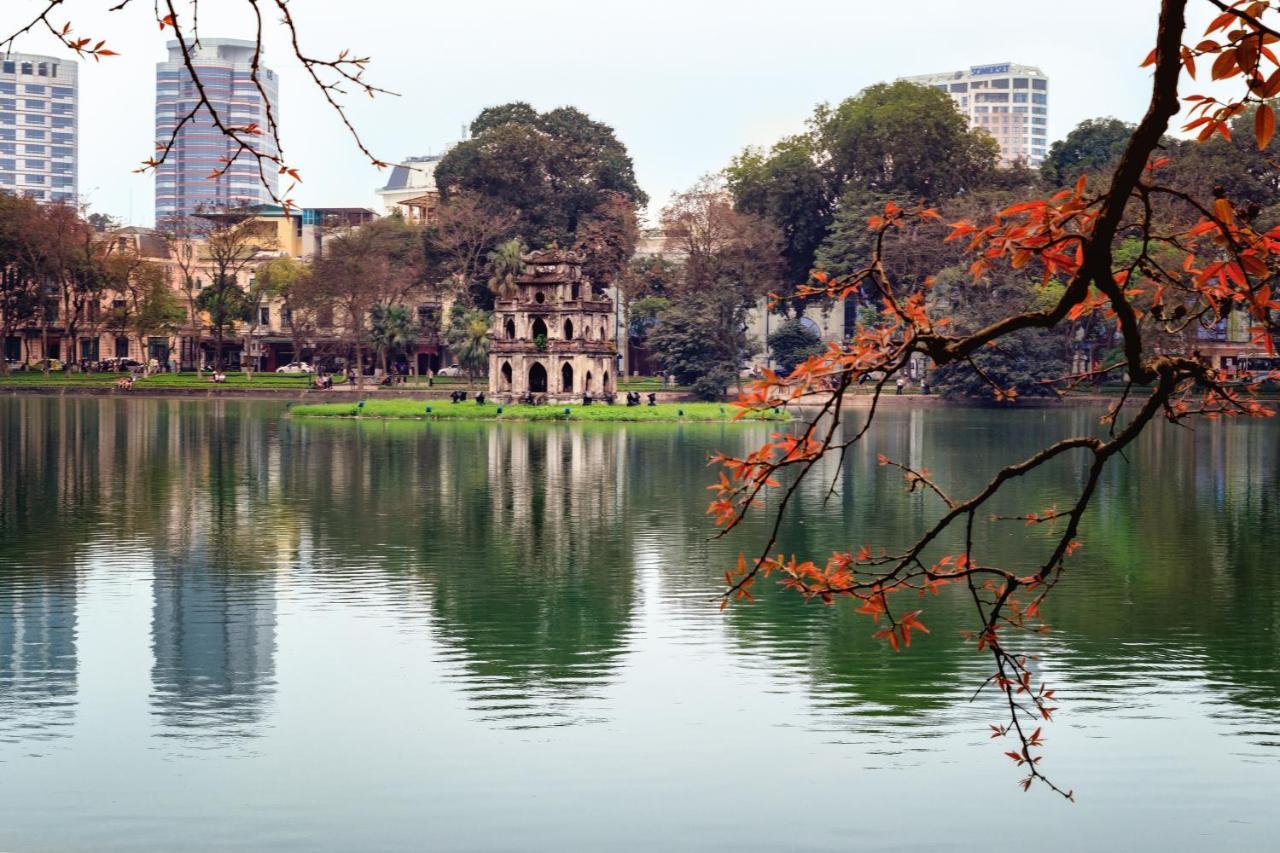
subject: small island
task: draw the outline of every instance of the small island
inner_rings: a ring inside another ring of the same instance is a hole
[[[730,403],[698,402],[631,406],[597,403],[587,406],[579,404],[511,405],[489,402],[479,404],[471,400],[455,403],[445,400],[371,399],[373,400],[295,405],[290,410],[291,416],[303,418],[341,418],[419,420],[482,420],[636,422],[701,422],[789,421],[791,417],[784,409],[748,413],[739,417],[741,410]]]

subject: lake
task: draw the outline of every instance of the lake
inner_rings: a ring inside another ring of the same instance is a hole
[[[874,627],[846,606],[824,607],[764,585],[758,604],[717,609],[718,581],[739,552],[760,544],[767,516],[756,515],[729,540],[709,541],[707,455],[756,446],[769,426],[291,421],[274,402],[0,396],[0,851],[322,850],[1132,850],[1265,849],[1280,824],[1280,423],[1200,422],[1193,431],[1157,424],[1104,479],[1080,536],[1084,544],[1046,609],[1052,633],[1029,641],[1060,701],[1043,768],[1079,799],[1071,805],[1040,787],[1028,792],[986,725],[1002,720],[993,698],[970,699],[991,663],[959,639],[972,607],[948,590],[922,603],[931,634],[897,655],[870,637]],[[991,469],[1071,432],[1098,430],[1097,407],[1019,410],[892,409],[840,472],[802,488],[781,544],[813,557],[837,547],[898,543],[937,516],[936,499],[905,492],[901,474],[876,465],[877,452],[926,468],[959,493],[985,482]],[[997,512],[1062,505],[1083,480],[1083,458],[1073,457],[1014,487]],[[1017,524],[980,530],[980,547],[1013,565],[1026,556],[1028,530]]]

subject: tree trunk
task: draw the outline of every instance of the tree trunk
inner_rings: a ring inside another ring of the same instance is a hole
[[[189,310],[190,314],[189,319],[193,332],[194,351],[193,356],[198,381],[203,379],[202,361],[203,357],[202,348],[202,326],[194,295],[191,291],[188,291]]]
[[[362,390],[364,386],[363,371],[363,347],[360,338],[356,338],[356,362],[355,369],[357,385],[357,390]]]

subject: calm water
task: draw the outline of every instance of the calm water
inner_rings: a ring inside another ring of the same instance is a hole
[[[1049,735],[1046,769],[1079,794],[1077,806],[1016,788],[1017,775],[983,731],[1000,716],[988,701],[968,701],[989,664],[955,637],[969,611],[947,594],[925,604],[932,635],[902,656],[885,651],[846,607],[809,606],[780,593],[721,615],[713,600],[717,578],[744,542],[708,543],[706,454],[759,442],[758,428],[304,423],[282,420],[276,404],[0,397],[0,850],[886,850],[998,849],[1126,850],[1267,849],[1280,827],[1280,423],[1237,423],[1154,429],[1104,483],[1085,531],[1077,568],[1055,593],[1042,665],[1064,702]],[[925,496],[904,497],[900,478],[874,464],[878,451],[927,466],[949,485],[973,488],[991,466],[1074,430],[1094,429],[1096,410],[889,412],[876,439],[853,456],[825,510],[817,484],[805,492],[784,541],[809,554],[842,544],[896,542],[937,515]],[[1083,471],[1067,461],[1011,496],[1042,508],[1067,499]],[[1016,562],[1021,526],[985,535],[987,552]]]

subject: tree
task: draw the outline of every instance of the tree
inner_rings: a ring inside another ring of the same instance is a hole
[[[741,302],[725,291],[690,291],[683,293],[656,314],[656,321],[649,330],[647,343],[665,374],[674,375],[679,384],[689,386],[698,399],[720,399],[737,380],[743,360],[753,349],[747,338]]]
[[[389,373],[389,357],[394,354],[403,354],[416,343],[416,334],[413,319],[407,309],[401,305],[375,305],[370,314],[369,339],[385,375]]]
[[[251,306],[245,331],[244,348],[246,353],[251,353],[256,345],[255,337],[260,323],[260,309],[287,292],[303,277],[309,273],[306,266],[292,257],[283,256],[272,259],[257,267],[246,292],[246,302]],[[248,381],[252,380],[253,369],[257,366],[257,355],[246,359],[242,365]],[[295,358],[300,358],[300,350],[295,348]]]
[[[822,106],[816,111],[813,124],[823,149],[830,156],[830,169],[839,188],[851,183],[867,191],[890,193],[915,200],[939,201],[980,185],[995,167],[999,154],[998,144],[983,130],[971,128],[947,94],[930,87],[903,82],[876,84],[833,108]]]
[[[459,303],[454,303],[450,313],[449,323],[444,334],[450,350],[457,362],[467,373],[469,386],[474,384],[475,378],[487,368],[491,340],[489,334],[489,330],[492,316],[489,312],[467,307]]]
[[[9,373],[7,343],[17,330],[36,319],[38,310],[38,269],[36,263],[38,253],[31,244],[35,232],[34,223],[41,210],[33,199],[0,193],[0,346],[6,350],[0,353],[0,376]]]
[[[935,203],[984,185],[997,176],[998,146],[984,130],[971,128],[945,92],[904,82],[874,85],[834,107],[825,104],[816,107],[807,132],[781,140],[767,153],[749,148],[733,160],[725,172],[737,209],[767,218],[783,231],[788,293],[797,285],[807,282],[840,208],[849,209],[846,199],[893,195],[914,200],[927,199]],[[794,301],[793,307],[803,311],[803,301]]]
[[[782,268],[780,231],[761,217],[736,211],[721,177],[706,177],[685,193],[677,194],[661,214],[669,252],[683,259],[672,302],[671,319],[664,312],[651,338],[656,354],[666,370],[676,373],[683,383],[695,385],[702,376],[713,377],[698,387],[701,396],[714,397],[736,379],[750,351],[745,333],[748,313],[781,282]],[[663,353],[677,332],[663,326],[678,316],[683,319],[673,328],[710,339],[696,344],[708,357],[701,361]]]
[[[1115,118],[1086,119],[1071,130],[1065,139],[1054,142],[1041,166],[1041,172],[1045,180],[1057,186],[1063,186],[1073,183],[1081,175],[1112,169],[1123,153],[1134,126]]]
[[[522,273],[524,268],[523,256],[524,246],[518,238],[504,242],[488,253],[487,259],[490,276],[488,280],[488,289],[497,297],[504,299],[514,298],[516,277]]]
[[[204,321],[201,315],[200,297],[202,286],[198,275],[201,259],[201,242],[212,229],[213,223],[208,220],[189,216],[175,218],[161,224],[157,230],[164,244],[168,257],[173,260],[176,271],[177,284],[186,304],[188,326],[192,334],[194,363],[198,378],[202,378],[204,365],[203,338]]]
[[[1013,393],[1018,398],[1057,396],[1056,381],[1068,372],[1070,364],[1071,327],[1064,325],[1054,329],[1028,329],[1012,334],[995,345],[983,348],[974,354],[970,364],[952,363],[934,371],[930,381],[946,397],[992,401],[992,385]],[[954,332],[970,334],[1003,317],[1029,310],[1044,310],[1052,307],[1062,297],[1062,286],[1054,281],[1042,284],[1014,272],[994,271],[981,282],[975,284],[962,264],[941,270],[928,290],[927,303],[933,313],[949,318]]]
[[[815,264],[815,255],[830,226],[835,198],[838,194],[831,177],[821,164],[825,157],[813,133],[786,138],[778,143],[766,154],[758,149],[748,149],[734,159],[726,170],[728,184],[738,210],[767,218],[783,231],[787,284],[791,285],[806,282]]]
[[[1025,632],[1037,630],[1041,604],[1066,574],[1079,547],[1078,530],[1104,472],[1158,416],[1178,424],[1196,415],[1269,417],[1275,412],[1256,401],[1256,386],[1189,354],[1163,352],[1151,345],[1143,327],[1154,326],[1170,333],[1222,318],[1234,303],[1248,313],[1257,345],[1275,352],[1280,302],[1273,295],[1280,276],[1280,244],[1274,229],[1261,229],[1258,202],[1238,201],[1221,185],[1204,199],[1166,181],[1168,160],[1159,150],[1171,119],[1180,112],[1179,77],[1198,63],[1213,66],[1213,78],[1245,82],[1234,94],[1190,95],[1191,119],[1184,127],[1200,139],[1233,138],[1231,122],[1253,109],[1253,144],[1265,151],[1275,135],[1275,112],[1266,99],[1280,91],[1280,62],[1265,45],[1276,39],[1268,3],[1213,1],[1219,12],[1195,46],[1183,45],[1187,0],[1161,0],[1155,47],[1143,65],[1153,67],[1151,101],[1099,192],[1087,192],[1083,175],[1071,189],[1010,204],[986,220],[946,222],[938,210],[918,204],[920,184],[892,188],[912,196],[888,203],[866,222],[874,238],[870,261],[841,277],[820,273],[796,295],[844,299],[868,285],[877,289],[884,310],[876,327],[860,327],[848,344],[811,357],[788,376],[767,376],[742,395],[739,404],[754,411],[804,400],[819,411],[796,432],[780,433],[747,455],[718,457],[722,471],[710,509],[725,535],[771,490],[767,512],[781,520],[803,483],[830,454],[837,467],[873,431],[879,396],[892,376],[914,358],[925,357],[941,370],[982,374],[983,353],[1096,315],[1115,329],[1119,362],[1075,377],[1059,376],[1058,388],[1123,369],[1132,406],[1113,404],[1100,430],[1063,439],[993,473],[986,485],[961,495],[916,463],[880,455],[879,462],[904,474],[908,489],[937,504],[936,520],[926,522],[921,535],[904,543],[865,542],[817,560],[781,552],[776,521],[753,558],[743,553],[728,573],[723,602],[749,598],[757,581],[773,576],[808,599],[851,601],[877,624],[873,635],[899,650],[928,632],[917,597],[955,583],[968,590],[975,611],[969,638],[991,661],[990,677],[980,687],[997,691],[1004,711],[992,734],[1013,739],[1007,755],[1023,773],[1024,790],[1038,782],[1071,798],[1046,775],[1041,727],[1056,711],[1054,691],[1017,647]],[[937,279],[899,281],[887,271],[883,237],[909,227],[932,227],[969,253],[968,274],[979,282],[1020,275],[1046,288],[1045,302],[1001,307],[996,318],[964,329],[929,300]],[[1011,481],[1030,481],[1064,459],[1080,466],[1079,491],[1050,509],[1034,508],[1016,518],[1017,530],[1027,530],[1023,566],[996,565],[985,555],[986,526],[1010,523],[991,509]],[[852,435],[837,436],[843,397],[859,383],[869,383],[876,399]],[[877,151],[879,129],[852,116],[838,127],[860,126],[873,140],[851,138],[855,150]],[[1018,390],[983,377],[996,401],[1015,401]],[[901,161],[872,158],[892,177]],[[1161,252],[1174,255],[1177,263],[1162,263]]]
[[[198,227],[203,237],[202,244],[211,273],[210,285],[199,293],[196,306],[207,313],[214,336],[214,369],[221,370],[224,366],[224,347],[226,336],[235,334],[239,323],[256,316],[258,306],[240,283],[240,275],[248,270],[262,250],[272,248],[274,241],[262,235],[255,221],[255,212],[249,208],[200,212],[197,217],[205,223]]]
[[[512,235],[519,219],[516,211],[500,207],[473,193],[457,192],[439,206],[435,219],[424,231],[424,254],[429,260],[429,265],[439,266],[439,279],[451,278],[459,295],[475,303],[475,290],[485,264],[486,253]]]
[[[364,347],[368,338],[368,324],[372,311],[377,307],[389,307],[402,301],[422,286],[423,240],[421,233],[396,218],[385,218],[342,233],[327,241],[325,253],[315,261],[313,274],[316,284],[316,295],[337,307],[341,311],[346,339],[356,355],[358,387],[363,387]]]
[[[568,106],[540,114],[527,104],[517,103],[485,109],[471,125],[472,138],[452,148],[437,166],[434,175],[446,204],[459,193],[470,193],[496,208],[519,212],[514,232],[536,249],[553,243],[570,247],[582,241],[599,244],[602,230],[610,230],[610,241],[623,245],[634,228],[635,210],[648,202],[636,181],[631,158],[611,128]],[[611,269],[593,269],[594,276],[608,281],[624,264],[615,258]]]
[[[797,365],[824,349],[820,337],[805,327],[800,319],[792,319],[785,322],[769,335],[767,342],[773,357],[777,362],[779,371],[789,374]]]

